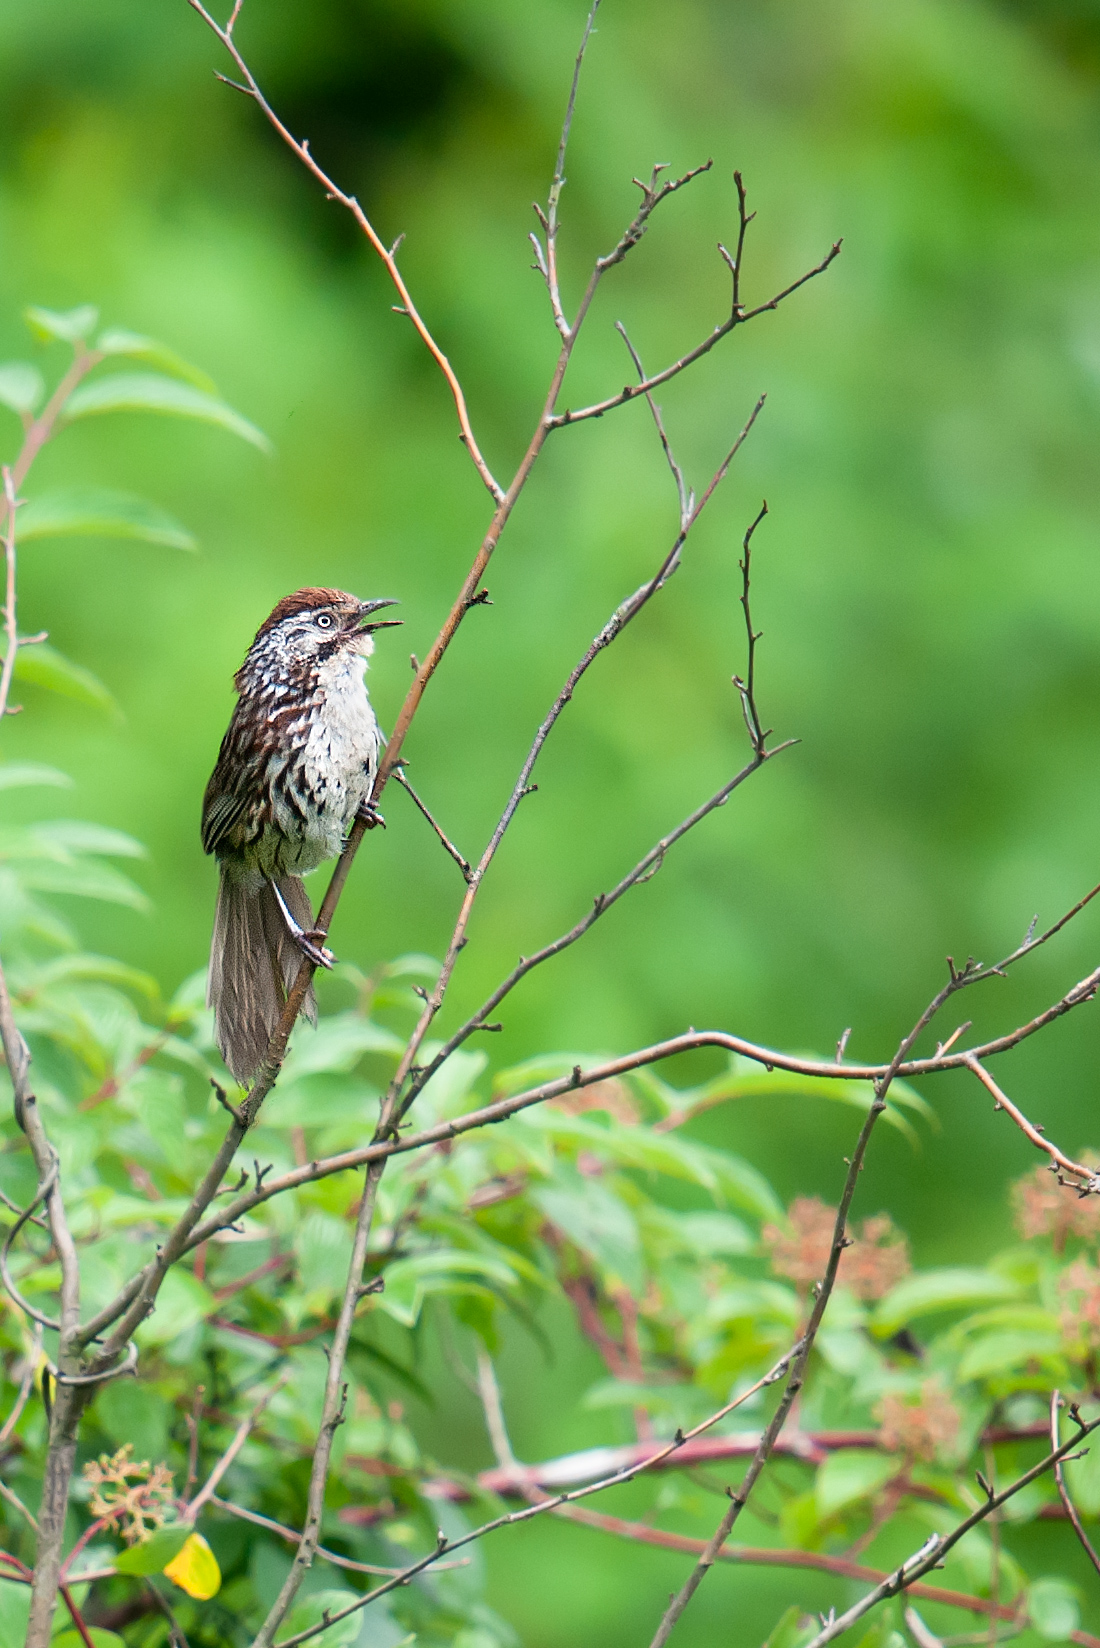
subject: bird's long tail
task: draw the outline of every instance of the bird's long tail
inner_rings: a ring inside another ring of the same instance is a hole
[[[258,1071],[302,961],[302,953],[290,934],[271,885],[262,881],[258,888],[227,873],[221,864],[208,980],[207,1005],[214,1008],[216,1042],[227,1066],[237,1080],[246,1085]],[[308,895],[300,877],[288,876],[278,879],[277,887],[295,920],[307,931],[313,929],[314,919]],[[301,1010],[312,1022],[316,1022],[316,1001],[311,984]]]

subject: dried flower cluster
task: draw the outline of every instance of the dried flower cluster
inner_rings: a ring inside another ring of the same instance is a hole
[[[790,1206],[785,1227],[769,1224],[762,1229],[762,1238],[773,1271],[805,1289],[824,1277],[833,1238],[837,1210],[815,1198],[799,1197]],[[884,1213],[865,1220],[859,1234],[852,1237],[841,1258],[838,1280],[859,1298],[868,1301],[883,1297],[911,1269],[907,1241]]]
[[[922,1383],[919,1396],[915,1400],[897,1392],[886,1394],[874,1410],[880,1424],[879,1441],[885,1451],[904,1454],[907,1460],[928,1462],[951,1454],[958,1438],[960,1417],[949,1397],[935,1379]]]
[[[1093,1241],[1100,1239],[1100,1197],[1082,1197],[1070,1186],[1061,1184],[1049,1168],[1037,1167],[1015,1183],[1011,1191],[1017,1230],[1027,1239],[1049,1235],[1056,1250],[1061,1253],[1070,1235]],[[1095,1164],[1096,1152],[1081,1152],[1081,1160],[1090,1166]]]
[[[1077,1258],[1065,1271],[1059,1279],[1058,1292],[1060,1306],[1061,1331],[1068,1342],[1075,1345],[1083,1345],[1089,1350],[1100,1349],[1100,1267],[1083,1258]]]
[[[164,1524],[166,1511],[173,1502],[173,1475],[163,1463],[151,1468],[149,1461],[135,1462],[132,1458],[132,1444],[126,1444],[113,1455],[104,1454],[84,1466],[83,1477],[93,1488],[90,1504],[93,1515],[120,1532],[128,1545],[145,1542]]]

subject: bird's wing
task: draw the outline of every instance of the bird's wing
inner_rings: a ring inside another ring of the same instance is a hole
[[[211,795],[209,787],[204,802],[201,830],[203,850],[207,853],[216,853],[227,844],[227,838],[248,807],[248,796],[240,791],[224,790]]]

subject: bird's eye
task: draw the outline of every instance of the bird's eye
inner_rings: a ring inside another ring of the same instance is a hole
[[[326,613],[321,613],[316,620],[317,626],[322,629],[327,629],[331,627],[333,622],[332,616]]]

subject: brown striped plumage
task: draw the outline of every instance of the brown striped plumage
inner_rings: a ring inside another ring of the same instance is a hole
[[[376,627],[365,619],[390,601],[363,602],[344,591],[308,587],[282,599],[260,628],[234,681],[239,697],[204,797],[202,823],[203,850],[217,856],[220,871],[207,1000],[214,1007],[217,1043],[231,1072],[243,1084],[258,1070],[304,953],[325,960],[311,932],[314,917],[301,877],[340,851],[357,812],[370,798],[381,741],[363,678]],[[316,1012],[312,988],[302,1008],[312,1019]]]

